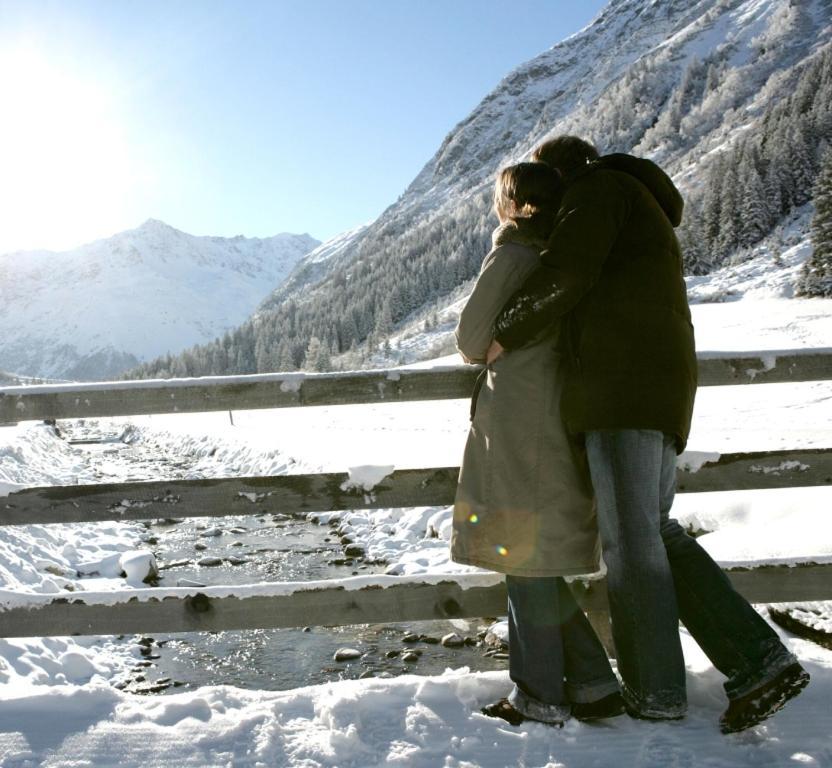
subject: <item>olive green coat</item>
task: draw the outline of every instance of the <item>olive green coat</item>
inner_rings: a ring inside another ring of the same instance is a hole
[[[674,229],[681,220],[683,201],[669,177],[654,163],[625,155],[612,155],[598,160],[568,182],[554,227],[539,266],[506,305],[495,323],[495,337],[508,350],[520,347],[551,324],[563,322],[569,362],[562,403],[564,419],[572,433],[606,429],[653,429],[676,435],[677,449],[682,451],[689,435],[697,378],[693,328],[683,278],[681,253]]]
[[[488,368],[487,377],[476,398],[475,411],[465,449],[454,508],[451,555],[454,561],[518,576],[552,576],[589,573],[598,570],[599,550],[593,499],[584,455],[567,434],[558,409],[563,381],[557,326],[553,325],[528,345],[503,356]],[[462,312],[456,332],[459,351],[472,362],[483,362],[492,337],[492,324],[503,303],[539,263],[539,245],[515,229],[501,228],[495,234],[496,247],[487,255],[472,294]]]

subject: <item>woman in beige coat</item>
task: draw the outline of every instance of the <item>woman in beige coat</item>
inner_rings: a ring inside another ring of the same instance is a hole
[[[618,684],[602,646],[562,577],[598,571],[599,547],[591,485],[584,456],[563,427],[559,406],[562,381],[559,325],[547,330],[523,348],[504,354],[488,367],[474,397],[472,422],[464,454],[455,502],[451,554],[455,561],[505,573],[509,600],[510,675],[515,684],[512,694],[482,710],[516,724],[526,719],[562,724],[571,714],[583,720],[623,713]],[[541,163],[523,163],[501,170],[495,187],[495,209],[500,222],[472,293],[461,314],[456,333],[458,349],[467,362],[483,364],[492,336],[492,325],[502,306],[539,262],[539,255],[552,227],[559,200],[559,174]]]

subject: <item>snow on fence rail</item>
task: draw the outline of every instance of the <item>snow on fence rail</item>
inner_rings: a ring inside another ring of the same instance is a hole
[[[0,637],[244,629],[473,617],[504,614],[506,595],[501,576],[494,574],[409,577],[379,576],[324,582],[168,589],[156,588],[108,593],[83,592],[60,597],[0,592]],[[348,489],[346,473],[145,482],[22,489],[0,499],[0,525],[208,516],[444,505],[453,503],[458,467],[396,470],[369,491]],[[468,396],[478,369],[457,366],[420,370],[375,371],[316,375],[295,374],[0,388],[0,424],[32,419],[85,417],[462,398]],[[741,454],[683,454],[679,459],[678,491],[689,492],[826,485],[832,483],[832,448]],[[703,353],[699,355],[700,385],[721,385],[832,380],[832,349],[753,353]],[[832,556],[829,562],[799,561],[788,565],[727,569],[731,581],[751,602],[785,602],[832,599]],[[603,580],[575,581],[576,596],[604,634],[596,612],[607,609]]]
[[[0,425],[26,420],[98,417],[234,410],[464,398],[469,396],[480,367],[459,365],[419,369],[398,369],[316,374],[285,373],[177,379],[24,386],[0,388]],[[832,348],[752,352],[703,352],[699,354],[699,384],[705,386],[809,381],[832,379]]]
[[[505,615],[506,592],[502,574],[477,573],[427,576],[364,576],[328,581],[189,588],[151,588],[127,591],[70,593],[62,597],[0,593],[0,637],[121,634],[283,628],[313,625],[332,626]],[[806,562],[788,566],[762,566],[752,569],[727,569],[727,574],[734,586],[752,602],[788,602],[829,599],[832,565]],[[573,581],[573,592],[604,640],[609,641],[605,582],[599,578]]]

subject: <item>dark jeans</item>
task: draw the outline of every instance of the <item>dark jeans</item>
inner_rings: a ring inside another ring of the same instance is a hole
[[[577,604],[566,582],[561,577],[517,577],[508,575],[506,579],[509,602],[510,677],[516,685],[508,698],[513,706],[528,717],[545,722],[563,721],[570,717],[570,702],[592,702],[620,689],[603,647],[583,612]]]
[[[715,666],[728,678],[724,686],[729,699],[739,696],[770,679],[795,660],[771,628],[731,584],[728,578],[702,547],[669,514],[675,493],[676,455],[673,437],[651,430],[614,430],[586,432],[586,447],[597,504],[599,528],[606,567],[613,633],[626,701],[636,712],[657,718],[682,715],[686,709],[685,671],[678,629],[679,618]]]

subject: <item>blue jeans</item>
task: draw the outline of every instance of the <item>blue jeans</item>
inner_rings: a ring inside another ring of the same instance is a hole
[[[619,690],[619,685],[602,645],[583,612],[577,604],[566,582],[561,577],[518,577],[507,575],[506,580],[508,600],[510,676],[515,685],[509,697],[510,704],[527,717],[545,722],[561,722],[569,718],[571,702],[590,703]]]
[[[727,677],[724,687],[729,698],[739,697],[777,675],[782,669],[795,661],[771,628],[737,591],[715,561],[669,514],[675,494],[676,454],[674,437],[651,430],[588,431],[585,436],[592,483],[596,496],[599,529],[606,566],[613,635],[625,699],[630,709],[649,717],[676,717],[686,710],[685,671],[678,627],[680,619],[717,669]]]

